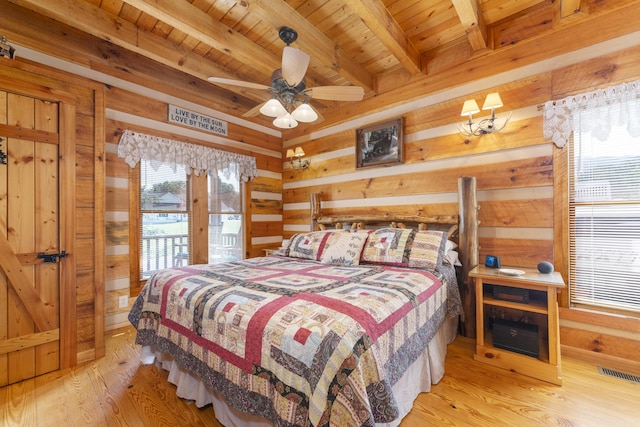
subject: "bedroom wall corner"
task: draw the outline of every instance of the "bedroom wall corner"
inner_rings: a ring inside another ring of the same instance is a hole
[[[130,257],[133,253],[130,225],[131,216],[136,214],[131,208],[132,187],[131,168],[117,154],[117,145],[123,131],[128,129],[161,137],[210,146],[219,149],[254,156],[257,162],[258,176],[251,182],[246,184],[246,193],[248,220],[245,257],[263,256],[263,248],[278,247],[282,239],[282,166],[280,137],[230,123],[228,137],[219,137],[178,126],[167,121],[170,102],[179,105],[182,101],[175,99],[169,101],[156,99],[152,96],[110,86],[106,90],[106,107],[105,132],[107,165],[106,170],[106,291],[106,328],[113,329],[128,324],[127,316],[133,300],[132,290],[140,287],[131,282]],[[122,297],[128,298],[127,307],[120,307],[119,302]],[[201,111],[209,111],[206,106],[190,106]]]

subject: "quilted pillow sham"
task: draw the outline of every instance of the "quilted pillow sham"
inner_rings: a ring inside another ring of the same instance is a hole
[[[411,229],[392,228],[382,228],[372,231],[364,248],[362,257],[362,261],[370,263],[401,266],[407,266],[409,262],[409,256],[416,231]]]
[[[329,238],[334,234],[341,234],[345,231],[328,230],[324,231],[318,231],[306,233],[300,233],[296,234],[290,239],[289,252],[289,256],[291,257],[315,260],[320,261],[323,252]]]
[[[432,270],[438,270],[442,265],[444,257],[448,233],[443,231],[431,230],[420,231],[415,235],[409,258],[409,267],[413,267],[424,268]]]
[[[320,262],[324,264],[328,264],[346,266],[350,266],[359,265],[362,250],[367,240],[368,233],[335,233],[329,238],[322,253]]]

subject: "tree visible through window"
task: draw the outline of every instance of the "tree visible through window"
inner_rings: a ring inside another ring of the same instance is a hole
[[[613,128],[607,141],[597,140],[588,133],[576,134],[570,145],[570,296],[572,304],[603,307],[640,312],[640,138],[632,138],[626,130]]]

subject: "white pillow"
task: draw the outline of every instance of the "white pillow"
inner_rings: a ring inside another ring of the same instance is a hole
[[[454,250],[451,250],[447,252],[446,251],[443,261],[444,262],[454,266],[462,266],[462,265],[459,260],[459,256],[458,252]]]
[[[328,264],[346,266],[352,266],[359,265],[361,254],[368,237],[368,233],[337,233],[328,241],[325,247],[320,260],[321,264]]]

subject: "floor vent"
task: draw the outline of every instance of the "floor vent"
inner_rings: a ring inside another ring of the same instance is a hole
[[[635,383],[640,385],[640,376],[634,375],[619,371],[607,368],[599,367],[598,368],[600,374],[620,379]]]

